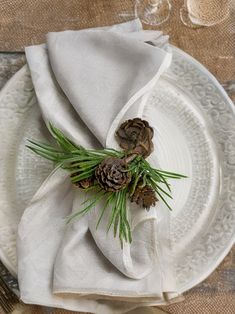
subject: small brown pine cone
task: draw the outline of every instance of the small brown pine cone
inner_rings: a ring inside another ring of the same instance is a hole
[[[122,148],[126,151],[133,151],[133,152],[141,155],[145,158],[151,154],[153,150],[153,144],[152,140],[154,132],[152,126],[151,128],[148,122],[139,118],[135,118],[126,121],[122,123],[116,132],[116,137],[119,144],[121,148]]]
[[[80,181],[75,184],[76,186],[82,189],[86,189],[94,185],[94,179],[93,177],[89,177],[89,178],[84,179]]]
[[[142,207],[148,210],[152,207],[156,205],[156,203],[158,200],[154,191],[151,186],[147,185],[143,186],[145,187],[137,186],[134,193],[131,198],[131,202],[134,202],[141,207]]]
[[[94,177],[90,177],[85,179],[84,179],[78,182],[74,183],[75,186],[82,189],[86,189],[94,185]],[[76,173],[75,173],[71,175],[71,178],[76,175],[78,174]]]
[[[118,191],[122,189],[127,186],[130,182],[131,181],[131,177],[130,173],[126,171],[128,168],[128,166],[124,160],[114,157],[107,157],[100,163],[96,169],[95,175],[97,180],[99,184],[104,190],[109,191]]]

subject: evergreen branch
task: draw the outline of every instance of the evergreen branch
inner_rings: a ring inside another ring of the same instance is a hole
[[[98,220],[96,225],[96,229],[97,229],[100,223],[105,211],[112,201],[114,194],[110,193],[110,194],[107,199],[103,208],[101,211],[101,213]]]
[[[59,146],[66,151],[77,150],[77,149],[81,149],[81,147],[76,145],[63,134],[59,129],[55,127],[50,123],[49,124],[48,128],[51,134],[56,141]]]
[[[150,187],[154,195],[156,194],[167,207],[172,210],[166,199],[168,198],[172,199],[170,184],[168,179],[177,179],[186,178],[186,176],[181,174],[154,168],[140,155],[134,154],[130,152],[121,152],[114,149],[107,148],[98,150],[90,149],[86,150],[81,146],[75,144],[69,139],[58,129],[49,124],[49,130],[56,142],[57,146],[29,140],[26,147],[40,156],[56,163],[56,167],[54,171],[59,168],[67,170],[70,174],[72,183],[77,184],[81,181],[90,179],[93,185],[85,187],[85,191],[94,190],[93,195],[82,203],[83,208],[68,217],[67,223],[88,213],[94,206],[100,202],[104,202],[97,220],[96,228],[98,228],[105,213],[109,208],[109,220],[107,226],[107,233],[113,225],[114,238],[118,234],[122,247],[123,241],[132,242],[131,228],[128,217],[127,198],[131,198],[138,188],[142,189],[146,186]],[[113,191],[109,192],[101,188],[98,180],[94,181],[96,170],[103,160],[108,157],[123,159],[127,166],[122,172],[126,175],[130,174],[131,178],[131,182],[121,190]]]
[[[98,203],[104,196],[106,192],[102,190],[100,190],[93,199],[90,199],[90,204],[80,211],[76,212],[70,216],[68,218],[67,223],[69,223],[74,219],[80,216],[85,214],[90,210],[92,209],[94,205]]]

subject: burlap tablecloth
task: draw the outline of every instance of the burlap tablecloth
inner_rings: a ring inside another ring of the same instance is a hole
[[[24,46],[44,42],[46,33],[50,31],[58,31],[66,29],[78,29],[112,24],[126,21],[134,18],[134,1],[129,0],[6,0],[0,0],[0,52],[23,51]],[[193,56],[206,66],[231,93],[230,96],[235,100],[234,86],[235,76],[235,15],[233,7],[229,18],[221,24],[213,27],[194,29],[185,27],[180,21],[179,12],[184,0],[172,0],[172,10],[170,18],[167,22],[158,27],[145,26],[145,28],[161,29],[170,36],[171,43],[179,47]],[[185,301],[180,303],[171,305],[163,308],[167,313],[178,314],[235,314],[235,249],[233,249],[223,262],[208,279],[185,294]],[[25,61],[23,54],[0,54],[0,87]],[[45,310],[39,307],[29,307],[23,310],[18,308],[14,314],[29,313],[38,314],[45,313]],[[58,314],[75,313],[61,310],[54,310],[49,313]]]
[[[34,0],[0,0],[0,51],[23,51],[24,46],[44,42],[46,33],[50,31],[58,31],[68,29],[78,29],[91,27],[108,25],[133,19],[134,15],[134,6],[135,0],[42,0],[38,1]],[[201,62],[206,65],[213,74],[221,81],[233,80],[235,76],[235,15],[233,9],[229,18],[221,24],[216,26],[207,28],[191,29],[186,27],[180,22],[179,12],[184,0],[172,0],[172,9],[170,19],[158,28],[169,34],[173,44],[192,55]]]

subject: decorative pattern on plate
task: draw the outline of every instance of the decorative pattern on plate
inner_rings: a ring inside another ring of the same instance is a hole
[[[186,291],[207,277],[218,265],[229,251],[234,242],[235,236],[235,231],[234,227],[235,223],[235,156],[235,113],[233,104],[215,79],[202,65],[192,58],[178,49],[174,49],[174,56],[172,65],[166,77],[182,90],[197,101],[197,106],[205,113],[210,126],[210,130],[214,137],[220,160],[221,172],[220,193],[213,217],[208,220],[207,228],[202,231],[191,245],[187,247],[177,260],[177,279],[181,292]]]
[[[34,138],[42,139],[40,127],[37,122],[37,115],[40,116],[35,105],[36,100],[30,75],[26,65],[6,84],[0,95],[0,117],[1,139],[0,168],[0,202],[1,206],[0,215],[0,258],[12,273],[16,274],[17,265],[16,252],[16,238],[17,226],[26,204],[48,174],[49,170],[49,165],[42,164],[42,160],[36,156],[30,158],[26,156],[26,150],[24,145],[27,137],[31,134],[24,134],[26,130],[30,129]],[[32,170],[36,168],[36,180]],[[28,129],[28,124],[32,125]]]
[[[186,202],[178,214],[172,218],[171,236],[175,252],[180,256],[182,248],[184,248],[188,245],[191,245],[194,240],[195,235],[198,236],[199,229],[206,228],[202,224],[207,224],[210,216],[214,214],[214,207],[217,202],[219,193],[219,167],[216,149],[214,143],[201,112],[194,106],[193,102],[183,96],[181,98],[179,91],[174,87],[174,83],[161,82],[158,83],[158,87],[152,94],[149,103],[155,105],[158,109],[169,117],[172,122],[176,124],[186,139],[190,151],[192,167],[191,182],[191,189]],[[176,155],[172,158],[177,159],[179,155]],[[166,146],[170,144],[165,143]]]

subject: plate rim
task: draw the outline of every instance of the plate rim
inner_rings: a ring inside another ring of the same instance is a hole
[[[18,79],[20,77],[26,73],[27,69],[27,64],[25,64],[7,81],[0,91],[0,102],[4,95],[5,93]],[[17,271],[9,260],[4,253],[4,252],[0,246],[0,260],[2,263],[13,277],[16,278],[17,278]]]
[[[213,259],[213,261],[210,267],[211,268],[205,268],[208,270],[201,273],[203,274],[183,286],[179,289],[180,294],[181,293],[185,292],[194,287],[206,279],[219,265],[230,251],[235,243],[235,228],[233,234],[233,235],[228,243],[221,253],[217,258],[218,259]],[[211,79],[213,83],[218,89],[221,93],[223,97],[229,105],[235,120],[235,105],[232,101],[223,87],[212,73],[202,64],[193,57],[184,51],[179,48],[172,45],[170,46],[174,49],[172,50],[175,51],[195,65],[199,70],[207,75],[207,77],[211,78]]]

